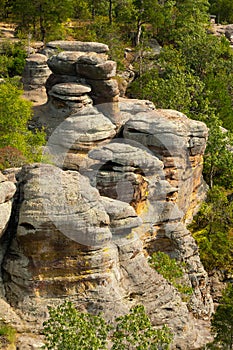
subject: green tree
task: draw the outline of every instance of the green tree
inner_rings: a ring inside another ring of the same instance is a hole
[[[167,326],[164,326],[160,329],[154,329],[151,324],[149,317],[146,315],[144,307],[142,305],[138,305],[130,310],[129,314],[120,317],[116,319],[117,323],[115,332],[113,334],[112,339],[113,343],[112,350],[125,350],[123,349],[131,350],[147,350],[168,349],[170,344],[172,340],[172,334],[170,330]]]
[[[20,90],[18,85],[9,80],[0,84],[0,147],[1,149],[7,146],[13,147],[21,152],[21,153],[28,161],[39,160],[41,156],[41,147],[45,142],[45,136],[44,132],[37,131],[34,133],[28,129],[28,123],[32,116],[32,110],[30,102],[22,98],[22,90]]]
[[[233,23],[233,2],[230,0],[210,0],[210,4],[211,6],[210,8],[211,14],[215,14],[217,17],[218,24],[219,23]]]
[[[14,18],[18,25],[18,31],[20,31],[24,34],[28,34],[30,31],[36,38],[39,37],[43,41],[50,36],[61,27],[61,24],[74,14],[74,0],[62,0],[64,1],[56,0],[52,1],[44,0],[15,0],[12,7],[12,11]]]
[[[215,269],[232,271],[233,263],[233,240],[232,236],[233,218],[233,203],[230,198],[231,197],[224,188],[215,186],[209,191],[206,201],[203,204],[198,214],[194,218],[194,220],[190,227],[194,237],[198,243],[201,259],[207,271],[211,271]]]
[[[75,350],[79,349],[86,350],[95,350],[106,349],[106,341],[109,327],[101,316],[96,316],[86,313],[79,313],[71,302],[66,302],[55,308],[49,307],[49,313],[50,317],[48,321],[44,322],[45,348],[53,350]]]
[[[186,264],[183,262],[178,261],[174,259],[170,258],[170,256],[163,252],[159,251],[153,253],[149,260],[150,265],[160,274],[166,279],[173,284],[173,285],[180,293],[185,294],[192,294],[193,290],[191,286],[186,283],[182,280],[186,268]]]
[[[214,349],[218,349],[233,350],[233,316],[232,318],[233,312],[233,285],[229,283],[224,292],[219,304],[213,317],[211,323],[212,332],[214,336],[214,341],[210,348]]]
[[[233,187],[233,152],[232,154],[233,140],[232,133],[228,132],[221,127],[222,123],[213,113],[203,120],[209,125],[209,136],[206,150],[204,160],[204,176],[211,189],[215,185],[224,186],[225,188],[232,189]]]
[[[4,53],[0,55],[0,76],[3,77],[12,77],[17,76],[15,75],[21,76],[22,73],[25,65],[25,60],[27,56],[25,49],[25,43],[21,41],[14,43],[13,41],[13,43],[8,40],[3,40],[0,46],[1,51]]]
[[[134,33],[134,43],[137,47],[141,42],[141,37],[143,33],[143,27],[145,26],[144,33],[149,32],[153,35],[155,33],[157,34],[158,29],[163,27],[168,21],[169,16],[167,15],[173,6],[174,2],[169,0],[167,1],[151,0],[118,0],[115,8],[116,20],[117,21],[131,24],[131,29]]]
[[[169,328],[164,326],[160,329],[155,330],[152,326],[143,306],[139,305],[131,309],[129,314],[116,318],[114,326],[108,324],[100,315],[96,316],[91,314],[79,312],[71,302],[66,302],[55,308],[49,307],[49,318],[44,324],[45,348],[53,350],[75,350],[80,349],[85,350],[94,350],[107,349],[111,342],[111,350],[148,350],[167,349],[172,340],[172,334]]]

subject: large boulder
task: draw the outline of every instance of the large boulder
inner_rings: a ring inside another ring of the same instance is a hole
[[[87,55],[87,58],[84,56],[78,59],[76,66],[77,74],[85,78],[95,80],[106,80],[116,76],[116,62],[114,61],[109,61],[111,60],[105,61],[103,60],[99,62],[95,60],[94,62],[90,60],[90,59]]]

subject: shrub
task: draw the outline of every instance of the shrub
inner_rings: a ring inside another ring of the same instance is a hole
[[[0,321],[0,344],[1,348],[10,344],[14,344],[16,339],[16,330],[11,326],[7,324],[3,321]]]
[[[172,340],[172,333],[168,327],[164,326],[160,329],[154,329],[142,305],[138,305],[130,310],[129,314],[116,318],[115,326],[109,324],[103,319],[101,315],[94,315],[87,313],[82,313],[77,310],[71,302],[66,302],[55,308],[49,307],[49,319],[44,322],[45,349],[52,350],[75,350],[80,349],[85,350],[92,350],[109,349],[108,345],[111,343],[111,349],[114,350],[130,349],[135,350],[148,350],[167,349]]]
[[[170,258],[167,254],[160,251],[153,253],[150,259],[149,260],[150,265],[159,273],[166,279],[173,284],[173,285],[180,293],[185,294],[189,294],[189,295],[193,293],[192,287],[186,284],[182,283],[181,282],[182,277],[183,277],[186,264],[175,260],[175,259]]]
[[[10,146],[7,146],[0,149],[0,170],[2,170],[6,168],[15,167],[19,167],[26,163],[26,159],[23,155],[19,150],[15,148]]]
[[[31,103],[22,98],[22,92],[19,88],[18,83],[11,79],[0,84],[0,148],[2,152],[2,159],[3,163],[8,161],[12,162],[16,162],[17,151],[19,156],[19,162],[23,161],[23,156],[27,162],[35,161],[39,161],[41,157],[41,147],[45,142],[45,132],[37,130],[33,132],[28,129],[28,124],[32,116],[32,112]],[[12,150],[12,155],[10,154]]]

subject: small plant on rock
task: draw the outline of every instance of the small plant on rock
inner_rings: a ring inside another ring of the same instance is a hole
[[[190,295],[193,293],[193,289],[189,285],[182,283],[181,282],[182,276],[183,278],[185,267],[186,269],[186,264],[178,261],[169,257],[169,255],[160,251],[156,252],[154,252],[149,260],[150,265],[159,273],[166,279],[182,294]]]

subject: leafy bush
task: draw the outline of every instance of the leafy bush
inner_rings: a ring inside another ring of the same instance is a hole
[[[16,81],[10,80],[6,80],[5,82],[0,84],[0,147],[2,155],[2,164],[6,161],[14,162],[13,160],[18,152],[19,158],[19,162],[23,161],[23,156],[27,162],[34,161],[39,161],[41,157],[41,147],[45,142],[45,132],[37,130],[33,132],[28,129],[28,123],[32,116],[32,112],[31,103],[22,98],[22,93]],[[11,149],[13,154],[11,156],[10,154]]]
[[[147,350],[168,349],[169,345],[172,340],[172,334],[169,328],[165,325],[160,329],[153,329],[149,317],[146,315],[144,307],[142,305],[138,305],[130,310],[129,314],[122,316],[116,319],[117,322],[116,329],[113,334],[112,339],[113,343],[112,350],[121,350],[125,349],[140,350]]]
[[[82,313],[77,310],[71,302],[65,302],[56,308],[49,307],[49,312],[50,318],[44,322],[45,349],[56,350],[75,350],[80,349],[85,350],[93,350],[108,349],[107,345],[111,343],[111,350],[131,350],[148,350],[167,349],[172,339],[172,334],[169,328],[164,326],[160,329],[155,330],[152,326],[143,306],[139,305],[131,309],[129,314],[116,318],[116,325],[107,324],[105,320],[99,315],[97,316],[86,313]]]
[[[184,274],[184,269],[185,271],[186,264],[175,260],[175,259],[170,258],[167,254],[160,251],[153,253],[151,257],[149,258],[149,262],[151,266],[166,279],[173,284],[174,287],[177,288],[180,293],[187,294],[192,294],[193,292],[192,288],[188,285],[181,283],[181,280]]]
[[[233,312],[233,285],[229,284],[224,291],[222,297],[214,315],[213,316],[211,322],[211,329],[214,336],[214,343],[209,344],[207,348],[212,349],[229,349],[229,350],[233,348],[233,316],[232,318]]]
[[[233,239],[232,235],[233,219],[233,202],[230,200],[231,196],[231,192],[227,192],[221,187],[214,186],[209,192],[206,201],[202,206],[198,214],[194,218],[194,222],[189,226],[198,244],[200,252],[200,256],[206,270],[209,271],[216,269],[232,271],[233,267]]]
[[[0,57],[1,69],[0,73],[2,77],[12,77],[17,76],[15,75],[21,76],[25,65],[25,60],[27,56],[27,54],[25,50],[25,43],[21,42],[10,42],[6,40],[1,43],[1,50],[2,54]]]
[[[74,350],[78,349],[87,350],[93,350],[106,349],[106,340],[109,329],[109,327],[101,317],[88,314],[89,313],[79,313],[71,302],[66,302],[56,308],[49,308],[50,319],[44,323],[44,330],[46,349],[56,350]]]
[[[3,321],[0,321],[0,344],[1,348],[10,344],[14,344],[16,339],[16,330],[11,326],[7,324]]]
[[[25,157],[23,155],[19,150],[15,148],[10,146],[7,146],[0,149],[0,170],[1,170],[12,167],[19,167],[21,166],[27,162]]]

